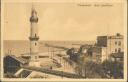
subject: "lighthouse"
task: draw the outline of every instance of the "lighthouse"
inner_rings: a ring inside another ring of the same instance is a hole
[[[38,19],[36,10],[32,7],[30,21],[31,26],[30,24],[31,28],[30,26],[30,35],[29,39],[30,41],[30,59],[29,66],[34,66],[39,67],[40,65],[38,53],[39,43],[38,42],[39,38],[38,33],[38,28],[37,24],[38,26],[37,22],[38,24]]]

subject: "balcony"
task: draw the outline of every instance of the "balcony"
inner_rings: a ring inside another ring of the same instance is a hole
[[[35,41],[39,40],[39,36],[35,36],[37,37],[29,37],[30,40],[35,40]]]

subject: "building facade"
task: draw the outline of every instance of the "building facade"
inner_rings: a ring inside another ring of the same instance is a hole
[[[97,39],[97,46],[101,47],[102,49],[102,61],[106,60],[104,59],[109,59],[110,55],[113,53],[119,53],[124,52],[124,44],[123,35],[122,35],[118,33],[116,35],[110,36],[98,36]]]

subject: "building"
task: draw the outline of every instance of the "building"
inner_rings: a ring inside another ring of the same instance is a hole
[[[38,44],[39,46],[38,39],[39,41],[38,30],[37,26],[38,20],[37,13],[35,9],[32,7],[32,10],[30,19],[31,27],[30,32],[31,30],[30,34],[30,38],[29,36],[30,42],[30,56],[31,54],[29,65],[32,66],[38,66],[39,68],[40,64],[40,63],[38,59],[38,46],[39,48]]]
[[[91,59],[95,62],[101,62],[101,58],[100,60],[102,52],[102,50],[101,52],[102,48],[97,46],[92,46],[94,47],[90,47],[87,52],[87,55],[91,57]]]
[[[97,46],[101,47],[102,49],[102,59],[101,57],[102,61],[103,61],[107,59],[109,59],[110,55],[113,53],[119,53],[124,52],[124,48],[123,35],[122,35],[118,33],[116,35],[110,36],[98,36],[97,39]]]
[[[13,74],[19,70],[23,65],[27,65],[28,63],[28,61],[20,57],[17,57],[13,55],[8,55],[4,57],[4,73],[12,73]]]

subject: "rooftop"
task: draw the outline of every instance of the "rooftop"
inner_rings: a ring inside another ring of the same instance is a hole
[[[97,36],[99,37],[111,39],[123,39],[123,35],[122,35],[119,33],[115,34],[117,35],[111,35],[101,36]]]
[[[23,64],[28,63],[28,60],[24,59],[20,57],[17,57],[13,55],[8,55],[5,57],[10,57],[14,59]]]

